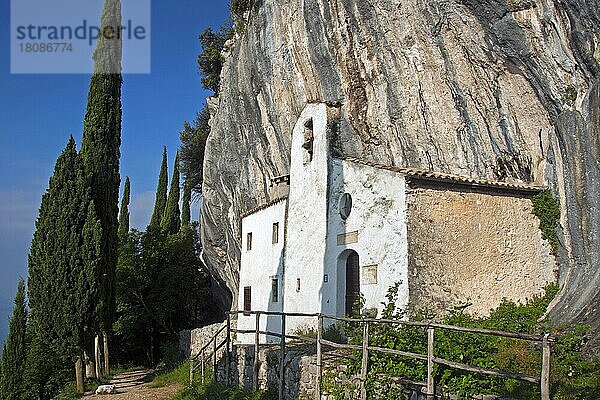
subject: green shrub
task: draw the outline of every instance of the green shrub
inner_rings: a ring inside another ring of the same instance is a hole
[[[487,335],[466,333],[436,328],[434,352],[437,357],[460,363],[484,368],[539,376],[541,364],[541,345],[526,341]],[[555,330],[554,334],[559,336],[552,350],[551,373],[552,392],[558,400],[569,399],[579,400],[600,398],[600,360],[584,360],[582,349],[585,342],[587,329],[579,325],[566,330]],[[525,304],[520,305],[506,300],[486,318],[473,317],[464,312],[465,307],[457,307],[444,320],[445,324],[459,326],[525,333],[537,333],[541,330],[547,331],[552,328],[548,320],[539,321],[544,315],[548,305],[558,291],[558,285],[549,285],[543,295],[535,296]],[[507,396],[517,399],[540,399],[539,387],[528,383],[461,371],[437,365],[434,369],[436,383],[444,392],[466,398],[481,394]],[[386,376],[393,376],[418,382],[426,382],[426,363],[415,359],[370,352],[367,390],[371,396],[376,393],[376,389],[385,385]],[[421,327],[381,324],[370,324],[369,342],[371,346],[383,347],[421,354],[427,354],[427,330]],[[404,314],[395,308],[398,289],[396,284],[388,290],[387,302],[384,306],[384,318],[396,318]],[[362,324],[354,323],[346,326],[349,344],[362,344]],[[324,380],[323,390],[342,400],[347,392],[332,380]],[[356,352],[348,362],[350,374],[359,373],[361,366],[362,352]],[[397,399],[401,395],[392,390],[383,393],[385,399]],[[427,320],[424,315],[415,319]]]
[[[532,200],[534,208],[534,213],[538,218],[540,222],[539,226],[544,239],[547,239],[551,247],[553,254],[556,254],[558,249],[558,239],[556,231],[560,217],[560,204],[552,195],[551,190],[545,190],[534,196]]]
[[[563,96],[563,102],[571,106],[573,106],[578,96],[578,94],[576,88],[572,85],[568,85],[565,89],[565,93]]]

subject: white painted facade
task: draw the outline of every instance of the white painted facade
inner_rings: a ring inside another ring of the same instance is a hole
[[[396,306],[403,309],[408,303],[408,249],[406,215],[405,176],[399,173],[338,159],[332,160],[327,243],[328,249],[326,261],[327,271],[333,279],[328,280],[334,284],[326,291],[337,295],[329,295],[325,302],[329,306],[322,312],[340,316],[344,314],[345,280],[346,259],[349,249],[357,252],[360,262],[360,291],[364,298],[364,309],[378,309],[377,317],[381,317],[382,304],[390,286],[400,282]],[[340,198],[345,193],[349,193],[353,200],[352,211],[346,220],[342,219],[340,212]],[[338,234],[357,232],[358,239],[356,243],[338,245]]]
[[[288,225],[286,238],[285,275],[285,297],[284,308],[285,312],[293,312],[314,313],[321,312],[323,305],[323,299],[329,297],[329,293],[323,293],[326,288],[323,283],[327,248],[327,219],[328,211],[327,196],[328,190],[329,142],[327,135],[327,106],[323,104],[308,104],[299,118],[292,135],[290,170],[290,188],[288,200]],[[305,125],[312,119],[313,135],[313,152],[311,161],[307,151],[303,146],[305,139]],[[298,317],[291,317],[286,322],[286,326],[291,333],[300,326],[314,323],[314,318],[308,320]]]
[[[340,316],[345,315],[346,279],[346,259],[352,250],[359,255],[360,291],[365,301],[364,308],[377,309],[379,317],[389,286],[401,281],[397,306],[404,307],[408,301],[407,273],[408,269],[405,187],[405,180],[402,174],[331,157],[329,152],[328,117],[333,111],[324,104],[309,104],[302,113],[293,131],[288,198],[270,206],[261,208],[242,219],[242,248],[239,296],[240,309],[244,308],[244,288],[252,287],[252,311],[278,311],[306,313],[321,313]],[[288,317],[286,321],[286,331],[291,334],[300,328],[316,326],[316,318]],[[348,192],[354,201],[351,212],[345,221],[340,214],[340,197]],[[279,317],[261,317],[260,327],[279,332],[281,328]],[[255,329],[255,316],[240,315],[237,329]],[[282,290],[278,304],[272,303],[272,279],[277,275]],[[276,246],[271,243],[272,223],[280,220],[280,241]],[[240,334],[237,339],[243,343],[253,343],[253,334]],[[312,126],[312,154],[307,148],[306,139]],[[252,250],[247,250],[247,234],[252,231]],[[338,236],[347,234],[353,239],[339,242]],[[273,337],[265,339],[263,335],[261,340],[274,341],[279,339]]]
[[[288,313],[317,313],[340,316],[354,312],[353,301],[360,295],[363,301],[362,310],[380,317],[389,288],[398,284],[396,310],[406,310],[409,305],[409,242],[408,233],[409,211],[408,180],[419,180],[435,185],[444,182],[459,187],[489,188],[501,191],[504,197],[508,191],[516,191],[515,202],[524,194],[536,192],[539,188],[525,184],[483,181],[445,174],[369,164],[359,160],[336,159],[330,155],[330,137],[338,126],[339,109],[322,104],[308,104],[302,112],[292,133],[289,190],[281,190],[287,197],[249,212],[242,220],[242,248],[238,307],[244,308],[245,288],[251,287],[252,303],[245,305],[253,311],[284,311]],[[285,333],[294,333],[300,328],[316,328],[316,318],[287,316]],[[261,316],[260,330],[281,331],[281,316]],[[240,315],[237,329],[255,330],[255,316]],[[254,343],[254,334],[243,334],[237,336],[241,343]],[[275,222],[279,222],[279,242],[273,244],[272,231]],[[273,302],[273,278],[278,280],[278,302]],[[352,200],[352,207],[343,207],[340,202],[346,193]],[[277,337],[260,336],[262,341],[279,341]],[[460,204],[456,204],[457,210],[448,207],[450,213],[462,213]],[[247,249],[248,235],[252,231],[252,250]],[[436,276],[444,276],[443,260]],[[485,283],[489,286],[498,285],[489,278]],[[418,246],[412,249],[411,257],[420,251]],[[521,212],[530,217],[528,209],[520,207]],[[341,216],[341,208],[350,211],[348,215]],[[507,230],[509,223],[498,221]],[[538,235],[537,227],[532,223],[533,231]],[[413,271],[411,284],[416,280]],[[356,272],[347,276],[347,270]]]
[[[282,289],[283,275],[283,265],[286,200],[282,199],[242,219],[242,242],[240,272],[240,285],[239,298],[240,310],[244,307],[245,295],[244,288],[251,287],[250,305],[252,310],[269,311],[282,311],[283,297]],[[262,316],[259,330],[281,332],[280,318],[276,317],[268,317]],[[255,330],[255,316],[238,315],[238,330]],[[241,342],[254,342],[254,334],[240,334],[237,339]],[[278,237],[277,243],[273,243],[273,224],[278,224]],[[275,303],[273,282],[276,278],[278,291]],[[261,341],[276,341],[274,337],[265,338],[263,334]],[[250,249],[248,245],[249,238],[248,233],[252,236]]]

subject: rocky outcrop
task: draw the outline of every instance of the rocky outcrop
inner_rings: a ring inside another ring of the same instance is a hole
[[[240,246],[240,213],[268,201],[270,178],[288,173],[291,131],[306,102],[324,102],[341,106],[341,122],[334,146],[335,152],[384,164],[411,167],[496,180],[518,180],[547,185],[561,198],[563,238],[559,257],[563,290],[553,309],[555,318],[599,323],[600,277],[599,165],[600,103],[600,8],[595,0],[330,0],[254,0],[243,34],[231,44],[222,73],[221,93],[211,105],[213,111],[204,167],[202,238],[206,263],[222,284],[237,293]],[[237,301],[223,289],[228,303]]]

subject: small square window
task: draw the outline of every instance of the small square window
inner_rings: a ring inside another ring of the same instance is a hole
[[[279,223],[277,222],[278,223],[273,223],[272,234],[272,243],[275,244],[279,242]]]
[[[251,233],[247,233],[247,251],[250,251],[252,248],[252,233],[250,232]]]
[[[251,310],[251,287],[249,286],[244,287],[243,311],[249,313]]]
[[[277,303],[278,301],[278,289],[279,291],[278,282],[278,278],[273,278],[272,281],[272,301],[273,303]]]

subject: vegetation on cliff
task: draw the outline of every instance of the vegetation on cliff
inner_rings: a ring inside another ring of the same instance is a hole
[[[553,254],[556,254],[558,250],[558,236],[557,234],[558,222],[560,218],[560,205],[549,190],[545,190],[534,196],[532,200],[534,207],[534,212],[540,222],[540,228],[544,239],[548,240]]]
[[[205,104],[192,122],[185,121],[180,136],[181,145],[180,150],[180,155],[182,163],[182,172],[194,192],[201,193],[204,155],[207,139],[210,132],[209,122],[210,118],[210,113],[207,105]],[[201,84],[204,89],[212,91],[213,95],[217,95],[220,87],[220,77],[224,60],[222,53],[226,42],[233,36],[233,30],[224,25],[216,32],[211,28],[205,29],[199,36],[199,40],[202,50],[196,59],[201,78]],[[250,1],[244,0],[231,2],[230,9],[233,15],[245,9]]]

